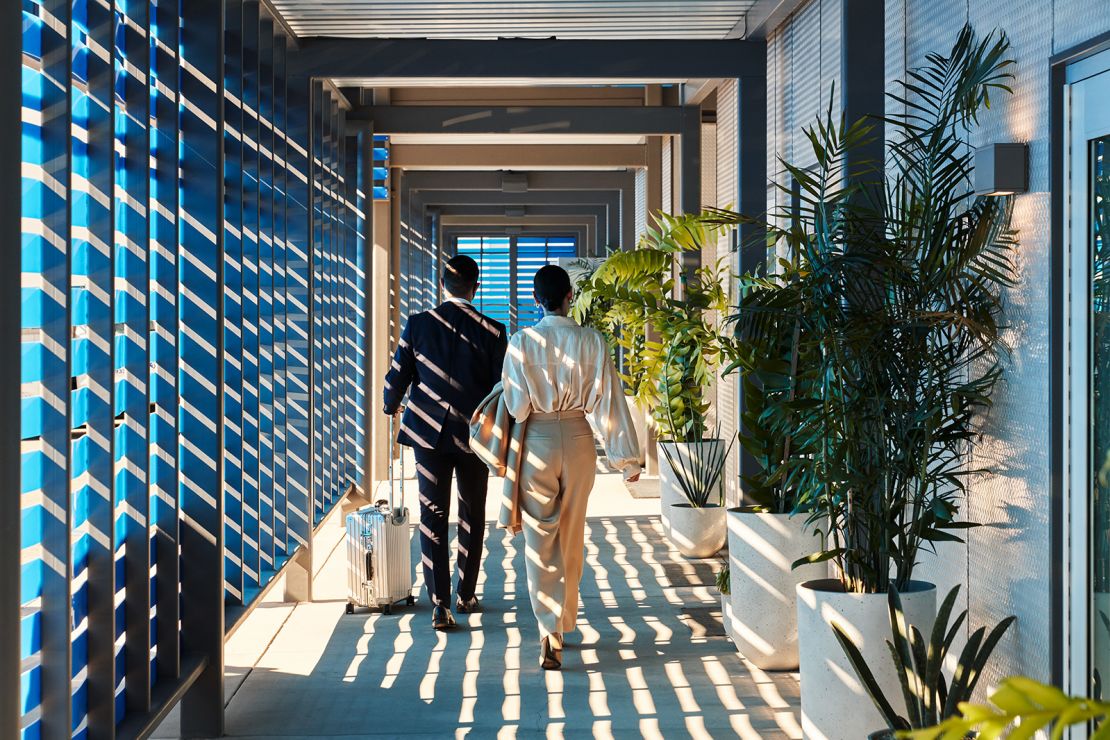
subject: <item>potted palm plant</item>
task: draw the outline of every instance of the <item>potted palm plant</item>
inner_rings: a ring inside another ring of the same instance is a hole
[[[664,528],[671,540],[689,557],[699,557],[716,542],[716,551],[724,545],[725,533],[721,469],[729,448],[726,442],[709,433],[707,388],[733,340],[718,331],[711,318],[728,310],[723,268],[718,264],[701,267],[689,275],[679,271],[682,254],[715,242],[721,227],[700,219],[700,213],[672,216],[661,212],[655,216],[656,227],[647,229],[636,249],[611,253],[577,293],[575,315],[591,314],[622,353],[622,375],[628,390],[641,407],[649,411],[660,440],[660,499]],[[680,508],[681,531],[674,530],[675,508]]]
[[[769,285],[763,302],[769,315],[801,317],[802,355],[808,358],[811,383],[807,396],[792,404],[794,438],[812,445],[812,454],[788,461],[790,480],[813,502],[808,522],[822,536],[823,546],[800,563],[831,562],[836,576],[797,585],[803,731],[810,737],[859,738],[886,724],[863,692],[830,626],[833,620],[860,638],[857,647],[886,695],[896,695],[896,671],[886,663],[887,589],[897,587],[906,621],[928,635],[936,613],[936,586],[913,579],[919,556],[936,542],[960,541],[959,509],[974,471],[968,459],[999,378],[1001,291],[1014,280],[1009,198],[975,197],[970,189],[973,162],[961,135],[998,90],[1008,91],[1008,40],[998,32],[981,39],[965,26],[948,54],[929,54],[924,67],[911,71],[893,100],[905,113],[888,118],[887,162],[874,164],[868,172],[846,172],[846,161],[873,137],[873,124],[865,120],[848,125],[833,118],[832,107],[807,132],[817,163],[811,170],[782,163],[801,190],[801,208],[790,226],[765,225],[770,239],[799,258],[799,276],[786,295]],[[760,332],[759,316],[751,316],[751,331]]]

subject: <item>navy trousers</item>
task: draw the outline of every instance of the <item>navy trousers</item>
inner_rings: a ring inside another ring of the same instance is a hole
[[[474,454],[457,450],[450,451],[413,447],[416,464],[420,505],[420,534],[423,572],[428,595],[433,605],[451,606],[450,554],[448,524],[451,505],[452,474],[457,482],[459,493],[458,547],[456,596],[464,601],[474,596],[482,559],[485,529],[485,508],[489,472],[487,466]]]

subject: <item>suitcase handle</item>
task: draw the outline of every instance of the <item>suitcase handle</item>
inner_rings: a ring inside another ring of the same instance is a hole
[[[389,476],[389,507],[395,519],[400,519],[400,512],[394,501],[394,490],[395,486],[394,471],[394,460],[393,455],[397,440],[397,432],[395,428],[396,415],[390,415],[389,430],[390,428],[390,442],[388,472]],[[403,450],[399,454],[400,459],[401,477],[402,487],[404,484],[405,476],[404,455]]]

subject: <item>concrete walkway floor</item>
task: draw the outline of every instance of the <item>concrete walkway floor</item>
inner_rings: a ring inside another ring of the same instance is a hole
[[[338,517],[326,524],[317,539],[318,565],[314,602],[294,605],[271,601],[262,603],[228,642],[227,735],[252,738],[463,737],[700,737],[801,738],[798,716],[799,693],[796,674],[766,674],[742,661],[722,629],[720,599],[712,585],[720,560],[689,561],[670,548],[660,529],[657,500],[634,500],[617,475],[600,475],[590,502],[580,633],[568,637],[563,672],[544,672],[538,666],[538,635],[528,600],[521,538],[511,539],[490,522],[483,578],[478,588],[485,612],[460,618],[457,630],[439,634],[430,628],[431,609],[423,595],[415,607],[398,607],[391,616],[361,611],[345,616],[345,565]],[[176,737],[176,718],[170,717],[155,737]],[[491,485],[489,516],[495,519],[497,498]],[[419,564],[418,545],[414,540],[413,564]]]

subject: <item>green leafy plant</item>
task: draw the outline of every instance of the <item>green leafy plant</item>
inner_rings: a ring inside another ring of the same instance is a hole
[[[891,587],[887,593],[892,638],[886,642],[898,677],[907,715],[903,718],[894,708],[894,702],[885,695],[857,645],[843,628],[834,622],[833,631],[860,681],[892,731],[929,727],[957,713],[960,704],[970,699],[987,661],[1000,640],[1016,618],[1011,615],[988,632],[982,626],[972,634],[961,652],[950,683],[943,670],[948,653],[967,616],[966,610],[959,614],[953,624],[949,623],[959,591],[958,585],[950,591],[940,607],[928,643],[918,629],[908,623],[897,588]],[[878,738],[893,738],[893,732],[873,735]]]
[[[742,316],[744,321],[737,322],[732,364],[727,370],[741,369],[742,418],[738,440],[759,467],[758,473],[743,476],[745,499],[752,502],[751,509],[775,513],[796,513],[808,508],[810,501],[803,488],[806,484],[802,467],[791,462],[813,456],[818,451],[814,435],[798,434],[796,409],[814,397],[819,390],[812,369],[815,363],[813,342],[807,334],[808,324],[792,311],[803,304],[797,292],[805,275],[797,252],[791,258],[778,260],[778,272],[767,276],[748,274],[740,278],[741,299],[735,318]],[[762,304],[769,296],[773,299],[772,311]]]
[[[610,327],[605,317],[611,307],[611,300],[604,296],[591,292],[591,282],[597,270],[604,262],[604,258],[578,258],[567,264],[567,270],[574,284],[575,302],[572,306],[572,316],[579,325],[590,327],[602,332],[609,341],[611,346],[615,348],[617,344],[616,338],[610,335]],[[583,293],[590,293],[589,299],[585,300],[580,299]]]
[[[723,595],[730,595],[730,565],[726,562],[721,569],[717,572],[715,580],[715,585],[719,593]]]
[[[1022,676],[1005,678],[996,690],[990,694],[988,704],[963,703],[959,704],[959,715],[951,717],[933,727],[897,733],[897,737],[915,740],[961,740],[969,736],[990,740],[1001,737],[1010,727],[1009,740],[1027,740],[1040,731],[1051,727],[1050,740],[1061,740],[1068,727],[1093,723],[1098,727],[1088,736],[1093,740],[1110,740],[1110,722],[1105,721],[1110,712],[1110,703],[1079,697],[1069,696],[1059,689]]]
[[[962,136],[996,91],[1009,91],[1009,41],[999,32],[980,39],[966,26],[947,55],[929,54],[923,67],[910,72],[893,101],[906,112],[887,118],[887,162],[848,166],[875,135],[867,119],[849,124],[834,119],[832,99],[826,112],[806,133],[817,164],[813,168],[781,163],[800,190],[800,207],[776,213],[765,227],[769,244],[797,260],[780,276],[747,275],[736,328],[741,339],[777,347],[793,322],[798,323],[797,371],[783,374],[793,385],[793,396],[782,397],[782,380],[778,381],[775,412],[751,421],[805,451],[784,456],[774,468],[775,481],[812,506],[808,523],[822,535],[823,550],[799,562],[833,561],[845,591],[875,593],[908,586],[922,549],[943,541],[961,541],[960,530],[972,525],[956,519],[972,477],[989,471],[973,468],[969,458],[1000,375],[1002,290],[1015,282],[1009,197],[976,197],[970,189],[973,163]],[[713,225],[760,222],[728,210],[708,215]]]
[[[731,344],[731,337],[721,334],[713,323],[714,313],[727,311],[728,302],[722,265],[703,266],[688,276],[680,270],[683,253],[699,251],[716,240],[720,227],[702,221],[697,214],[673,216],[661,212],[655,216],[657,227],[648,229],[635,250],[613,252],[580,288],[574,306],[575,318],[590,317],[622,352],[622,375],[628,389],[641,407],[649,410],[663,440],[682,442],[703,441],[706,431],[706,416],[710,405],[704,393]]]

